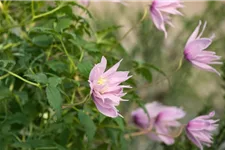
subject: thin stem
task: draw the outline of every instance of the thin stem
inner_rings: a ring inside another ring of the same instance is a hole
[[[148,10],[147,6],[144,10],[144,13],[140,20],[126,32],[119,41],[118,43],[117,43],[113,46],[112,46],[111,50],[116,47],[119,43],[123,41],[130,32],[134,29],[141,23],[142,23],[147,15],[148,11]]]
[[[62,109],[71,108],[74,106],[79,105],[84,103],[89,99],[90,95],[87,95],[84,100],[77,103],[71,104],[66,104],[62,106]]]
[[[148,11],[148,10],[147,6],[144,10],[144,13],[142,17],[138,22],[139,23],[137,23],[132,27],[124,34],[120,40],[121,42],[124,38],[125,39],[126,36],[134,29],[141,23],[142,23],[147,15]]]
[[[160,133],[153,131],[152,130],[153,127],[150,126],[147,130],[139,131],[141,132],[136,132],[128,134],[125,134],[125,138],[128,139],[129,137],[133,137],[143,135],[149,133],[153,133],[157,135],[160,135],[172,138],[176,138],[180,136],[183,130],[186,125],[181,125],[183,126],[180,126],[178,131],[176,133],[172,134],[171,135],[167,134]]]
[[[0,76],[0,80],[1,80],[9,76],[10,74],[8,72],[7,74]]]
[[[37,15],[33,16],[32,19],[33,20],[43,17],[50,15],[54,13],[65,6],[65,4],[60,4],[59,6],[52,10],[45,13],[44,13]]]
[[[39,83],[35,83],[25,79],[22,77],[8,70],[1,68],[0,69],[15,77],[29,84],[40,88],[41,87]]]
[[[74,62],[70,56],[62,40],[62,38],[59,38],[62,45],[64,51],[68,58],[71,63],[71,64],[74,68],[76,70],[77,69],[74,63]]]
[[[153,127],[152,124],[145,130],[144,130],[137,132],[126,134],[125,133],[125,138],[133,137],[143,135],[148,133],[151,132]]]

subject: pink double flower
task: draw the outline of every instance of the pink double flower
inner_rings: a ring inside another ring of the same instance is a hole
[[[157,133],[151,132],[147,134],[149,138],[155,141],[163,142],[164,143],[168,145],[170,145],[174,143],[174,138],[170,136],[171,128],[174,127],[178,127],[182,124],[176,120],[183,118],[185,116],[185,112],[180,108],[179,108],[172,106],[165,106],[157,102],[153,102],[145,105],[145,107],[150,117],[150,121],[147,115],[141,107],[137,109],[132,112],[132,118],[134,123],[139,127],[143,129],[146,129],[150,127],[150,126],[154,128],[156,132]]]
[[[179,0],[153,0],[153,1],[149,9],[150,9],[150,12],[153,22],[157,29],[158,29],[164,32],[165,38],[167,38],[167,31],[165,25],[165,24],[169,24],[170,26],[174,27],[174,26],[171,21],[170,15],[181,15],[183,14],[176,9],[184,7],[180,2]]]
[[[90,92],[96,106],[99,111],[106,116],[114,118],[120,115],[116,107],[120,104],[120,101],[126,101],[120,97],[125,95],[126,93],[123,92],[123,88],[131,88],[130,86],[124,85],[119,85],[123,82],[129,79],[132,76],[128,76],[129,72],[127,71],[117,71],[118,68],[122,60],[121,60],[112,67],[106,71],[107,61],[105,57],[103,56],[100,63],[96,64],[91,71],[89,77],[89,83],[91,90]]]
[[[184,57],[195,66],[206,71],[214,72],[220,75],[220,74],[217,70],[210,66],[212,64],[223,64],[220,61],[221,56],[216,55],[216,53],[212,51],[208,51],[206,50],[211,44],[214,37],[214,35],[208,38],[203,38],[201,37],[205,29],[206,25],[206,23],[204,23],[202,31],[199,33],[201,25],[201,20],[198,25],[194,31],[189,38],[184,49]]]

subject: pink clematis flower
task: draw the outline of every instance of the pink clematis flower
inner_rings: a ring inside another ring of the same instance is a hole
[[[201,20],[196,28],[192,34],[189,38],[186,44],[184,51],[184,55],[185,59],[192,63],[195,66],[201,69],[208,71],[217,73],[219,76],[220,74],[217,70],[210,66],[210,64],[222,64],[222,62],[219,62],[219,61],[221,57],[216,55],[216,53],[211,51],[206,51],[205,49],[209,47],[212,42],[212,40],[214,37],[214,35],[213,35],[209,38],[201,38],[202,33],[203,33],[206,26],[206,22],[204,25],[202,30],[200,34],[199,33],[200,28],[201,24]]]
[[[165,26],[165,24],[169,24],[170,26],[174,27],[174,26],[171,21],[170,14],[175,15],[181,15],[183,14],[176,9],[184,7],[180,2],[179,0],[153,0],[152,5],[150,7],[150,11],[153,22],[157,28],[158,29],[164,32],[165,38],[167,38],[167,32]]]
[[[211,132],[215,130],[219,126],[215,123],[219,121],[220,120],[215,120],[211,119],[215,114],[214,110],[213,112],[209,113],[209,115],[200,116],[190,121],[189,122],[186,127],[186,133],[188,138],[198,147],[202,150],[203,150],[203,145],[210,147],[210,146],[212,142],[212,134]]]
[[[149,120],[147,115],[142,108],[139,108],[133,111],[132,114],[132,118],[134,123],[139,127],[143,129],[149,128],[151,126],[155,129],[158,134],[153,133],[149,132],[148,135],[149,138],[156,141],[163,142],[168,145],[170,145],[174,143],[174,139],[171,137],[169,137],[170,133],[171,127],[178,127],[181,125],[177,120],[182,118],[185,116],[185,112],[181,109],[173,106],[165,106],[157,102],[153,102],[145,105],[145,106],[150,117],[150,120]],[[169,136],[164,136],[167,135]]]
[[[126,93],[123,92],[123,88],[131,88],[130,86],[124,85],[120,85],[120,83],[126,81],[132,76],[128,76],[129,72],[127,71],[117,71],[118,68],[122,60],[121,60],[112,67],[106,71],[105,71],[107,63],[107,59],[103,56],[100,63],[95,65],[91,71],[89,77],[89,83],[91,90],[90,92],[96,106],[99,111],[106,116],[114,118],[118,116],[121,116],[116,108],[120,103],[120,101],[126,101],[120,97],[125,95]]]

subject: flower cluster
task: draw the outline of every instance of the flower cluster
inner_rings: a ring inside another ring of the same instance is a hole
[[[216,130],[218,120],[210,119],[215,115],[214,111],[204,116],[200,116],[190,121],[186,125],[182,125],[178,120],[183,118],[186,113],[180,108],[173,106],[166,106],[156,102],[145,104],[146,113],[143,108],[139,108],[133,111],[131,115],[134,124],[142,130],[146,130],[149,132],[142,132],[145,134],[152,140],[162,142],[168,145],[174,144],[175,137],[173,133],[174,128],[185,129],[188,138],[198,147],[203,150],[203,145],[210,146],[212,142],[212,132]],[[117,71],[120,64],[121,60],[108,70],[106,71],[107,61],[105,57],[102,57],[101,62],[95,65],[93,69],[90,71],[89,82],[91,90],[90,93],[97,108],[104,115],[114,118],[120,115],[116,107],[121,103],[119,102],[125,100],[121,98],[127,93],[122,92],[124,88],[131,88],[127,85],[119,85],[130,78],[127,71]],[[223,64],[219,61],[221,57],[217,56],[215,52],[205,50],[211,45],[214,35],[208,38],[203,38],[201,37],[206,27],[206,23],[204,23],[202,31],[199,33],[202,22],[200,21],[198,25],[187,41],[183,53],[185,59],[195,66],[206,71],[214,72],[220,75],[220,73],[210,65],[213,64]],[[165,25],[168,24],[174,27],[171,21],[170,15],[184,15],[176,9],[184,7],[179,0],[171,0],[167,1],[163,0],[153,0],[153,1],[149,8],[153,22],[156,28],[164,32],[165,37],[169,37]]]

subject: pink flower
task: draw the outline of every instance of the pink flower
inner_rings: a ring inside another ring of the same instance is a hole
[[[118,68],[120,64],[121,60],[116,64],[112,67],[106,71],[104,70],[106,69],[107,61],[105,57],[103,56],[100,63],[95,65],[91,71],[89,77],[89,82],[91,90],[90,92],[97,108],[101,113],[109,117],[115,118],[119,115],[118,110],[116,108],[120,103],[120,101],[126,101],[120,97],[125,95],[126,93],[123,92],[123,88],[130,88],[130,86],[120,85],[120,83],[126,81],[132,76],[128,76],[129,71],[117,71]]]
[[[171,21],[170,14],[175,15],[181,15],[183,14],[176,9],[184,7],[183,6],[179,0],[153,0],[152,5],[150,7],[150,11],[153,22],[158,29],[164,32],[165,36],[166,39],[167,35],[167,32],[165,26],[165,24],[169,24],[170,26],[174,27],[174,26]]]
[[[219,126],[215,123],[219,121],[217,120],[213,120],[211,119],[215,114],[214,110],[213,112],[209,113],[209,115],[200,116],[190,121],[189,122],[186,127],[186,133],[188,138],[198,147],[202,150],[203,150],[203,145],[210,147],[211,143],[213,143],[212,140],[212,134],[211,132],[215,130]]]
[[[132,112],[132,118],[134,123],[139,127],[145,129],[151,126],[155,129],[158,134],[153,133],[149,132],[148,135],[151,139],[156,141],[163,142],[168,145],[170,145],[174,143],[174,139],[171,137],[169,137],[170,133],[171,127],[179,127],[181,124],[176,120],[182,118],[185,116],[185,112],[181,109],[173,106],[165,106],[157,102],[153,102],[145,105],[145,106],[150,117],[150,120],[149,120],[147,115],[142,108],[139,108]],[[164,136],[164,135],[168,135],[169,136]]]
[[[206,26],[206,22],[204,25],[202,30],[200,34],[199,33],[200,28],[201,24],[201,20],[195,30],[189,38],[186,44],[184,51],[184,55],[185,59],[192,63],[195,66],[201,69],[208,71],[217,73],[219,76],[220,74],[217,70],[210,66],[210,64],[222,64],[222,62],[219,62],[219,61],[221,57],[216,55],[216,53],[211,51],[206,51],[205,49],[209,47],[211,45],[214,35],[213,35],[209,38],[201,38],[202,33],[203,33]]]

